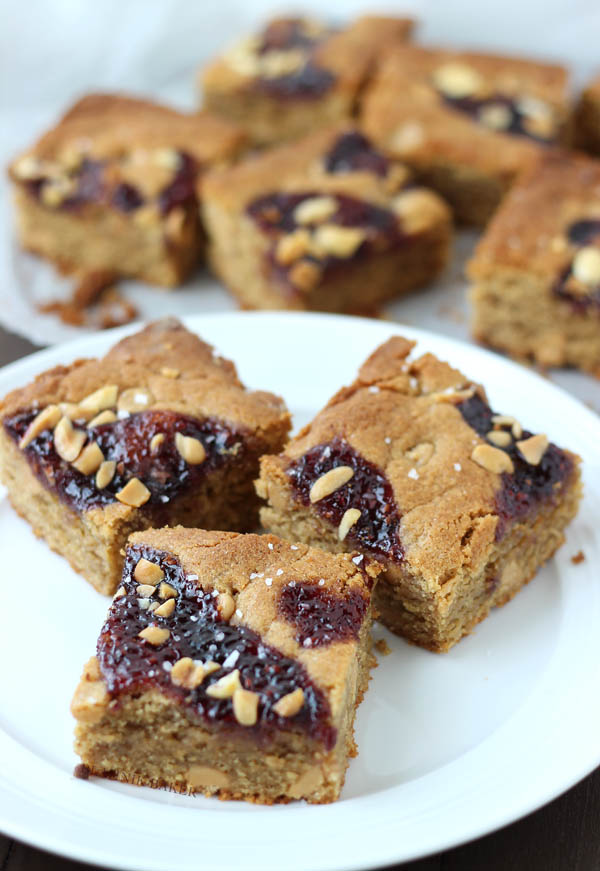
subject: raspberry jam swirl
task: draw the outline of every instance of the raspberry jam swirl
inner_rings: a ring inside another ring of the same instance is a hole
[[[155,687],[192,711],[198,717],[212,726],[227,729],[244,728],[245,733],[252,732],[258,741],[281,729],[305,732],[330,749],[336,744],[336,730],[331,726],[329,704],[323,693],[311,680],[303,665],[263,642],[257,633],[242,625],[233,625],[221,617],[216,591],[201,589],[195,576],[187,576],[176,556],[144,545],[136,545],[127,549],[121,589],[113,601],[97,645],[98,660],[109,694],[116,698],[124,694],[135,694]],[[258,695],[257,719],[254,725],[240,727],[235,715],[232,698],[216,698],[209,693],[210,687],[235,670],[239,671],[240,687]],[[195,663],[212,663],[198,686],[179,686],[171,677],[173,666],[185,656]],[[141,557],[162,569],[163,579],[149,598],[140,596],[139,581],[133,574]],[[303,703],[293,716],[280,716],[276,709],[278,701],[298,690],[302,691]],[[156,616],[155,611],[160,608],[163,584],[167,585],[175,605],[169,616]],[[151,626],[163,630],[164,640],[159,644],[150,644],[139,634]]]

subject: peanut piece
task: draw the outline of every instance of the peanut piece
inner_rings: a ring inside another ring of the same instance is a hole
[[[351,528],[356,524],[361,515],[361,511],[356,508],[350,508],[345,511],[338,528],[338,539],[342,542],[346,537]]]
[[[154,646],[159,646],[165,642],[170,636],[170,630],[153,625],[149,625],[138,633],[138,636]]]
[[[342,465],[334,468],[328,471],[314,482],[310,490],[309,498],[311,503],[319,501],[337,490],[348,482],[353,477],[354,472],[351,467]]]
[[[540,462],[549,445],[548,437],[544,434],[539,434],[520,441],[516,441],[516,445],[524,459],[530,464],[537,466]]]
[[[487,444],[481,444],[476,446],[471,455],[471,459],[483,468],[493,473],[498,474],[505,472],[510,473],[514,472],[514,468],[512,460],[506,452],[500,449]]]
[[[78,471],[85,475],[90,475],[96,473],[104,461],[104,456],[97,442],[92,442],[86,445],[73,465]]]
[[[152,495],[148,489],[138,478],[134,477],[128,481],[126,485],[121,490],[115,494],[116,499],[122,503],[132,507],[140,507],[146,503]]]
[[[19,443],[19,448],[23,450],[39,435],[46,430],[54,428],[61,418],[61,411],[57,405],[49,405],[37,414],[27,428]]]
[[[87,436],[83,430],[75,429],[68,417],[63,416],[54,429],[54,445],[57,452],[61,458],[67,462],[72,462],[77,459],[82,449]]]
[[[142,557],[136,564],[133,574],[134,578],[140,583],[156,586],[161,581],[164,579],[164,572],[158,565]]]
[[[101,464],[96,474],[95,484],[98,489],[104,489],[112,480],[116,470],[116,461],[103,461]]]
[[[116,405],[118,392],[118,385],[105,385],[87,396],[79,402],[80,408],[94,412],[96,414],[104,410],[112,408]]]
[[[175,609],[175,598],[169,598],[161,605],[154,610],[154,612],[157,616],[164,617],[170,617]]]
[[[217,599],[218,608],[222,618],[225,620],[229,620],[235,611],[235,599],[228,593],[220,593]]]
[[[239,677],[239,670],[235,669],[212,684],[207,688],[206,693],[211,697],[221,699],[229,698],[233,697],[235,691],[242,688]]]
[[[302,688],[298,688],[292,692],[285,695],[278,700],[273,707],[274,712],[279,716],[286,717],[293,717],[300,711],[304,704],[304,693]]]
[[[186,436],[178,431],[175,436],[175,441],[176,447],[179,453],[186,462],[191,465],[197,465],[203,462],[206,458],[206,451],[201,441],[195,437]]]
[[[234,690],[233,697],[233,712],[236,719],[241,725],[248,726],[252,726],[256,724],[257,719],[259,698],[258,694],[241,688]]]

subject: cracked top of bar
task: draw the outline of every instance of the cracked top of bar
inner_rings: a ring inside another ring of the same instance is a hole
[[[315,418],[289,443],[284,454],[263,459],[259,494],[277,498],[270,490],[273,481],[336,526],[349,507],[362,513],[347,534],[347,544],[371,555],[405,563],[413,570],[440,583],[455,574],[458,567],[469,564],[475,567],[512,522],[535,512],[541,501],[557,499],[576,474],[577,457],[548,443],[544,435],[534,437],[513,418],[495,415],[490,409],[483,388],[429,353],[413,360],[409,356],[415,344],[397,336],[379,347],[362,366],[355,382],[341,389]],[[328,469],[341,465],[353,470],[333,494],[315,498],[314,481]],[[390,495],[386,495],[385,482],[389,485],[393,511],[385,511]],[[369,475],[374,484],[367,506]],[[373,511],[377,508],[380,518],[373,528]]]

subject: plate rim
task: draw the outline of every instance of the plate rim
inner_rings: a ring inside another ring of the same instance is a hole
[[[395,322],[375,321],[342,315],[310,313],[268,312],[227,312],[184,316],[179,319],[193,331],[202,336],[202,327],[209,321],[247,320],[253,319],[275,323],[279,321],[301,320],[307,323],[326,320],[368,327],[374,334],[379,332],[383,342],[385,333],[408,336],[426,348],[429,340],[452,359],[452,349],[457,348],[475,356],[482,355],[495,366],[500,365],[508,371],[535,380],[570,406],[600,433],[600,420],[597,415],[564,389],[546,380],[539,374],[488,350],[447,336]],[[385,864],[408,861],[437,853],[501,828],[543,806],[573,786],[600,764],[600,745],[591,763],[591,757],[542,800],[520,798],[517,811],[512,807],[497,815],[497,820],[491,827],[483,821],[471,826],[469,830],[461,829],[459,834],[434,843],[429,850],[410,853],[389,852],[386,858],[377,858],[378,867]],[[31,378],[31,369],[38,366],[40,372],[52,364],[57,365],[63,355],[70,360],[83,353],[87,356],[100,353],[122,337],[138,330],[144,322],[138,322],[112,330],[84,336],[34,352],[0,369],[0,392],[4,394],[6,383],[18,379],[21,371],[25,380]],[[147,869],[163,866],[149,864],[147,858],[140,864],[113,857],[103,849],[95,845],[90,849],[79,848],[64,838],[36,837],[35,833],[26,831],[27,827],[9,819],[10,813],[0,811],[0,826],[8,835],[63,856],[112,868]],[[464,754],[436,769],[440,771],[451,767],[478,750],[481,745],[475,745]],[[374,866],[358,858],[355,863],[345,861],[344,868],[356,870]],[[1,730],[0,740],[5,740],[6,732]],[[341,807],[339,804],[326,807]],[[309,866],[316,870],[319,866]]]

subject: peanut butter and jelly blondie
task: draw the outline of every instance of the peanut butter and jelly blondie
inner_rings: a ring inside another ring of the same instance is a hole
[[[245,140],[238,128],[207,113],[185,114],[148,101],[120,95],[94,94],[81,98],[51,130],[9,166],[9,175],[15,186],[18,232],[23,247],[56,263],[62,271],[86,274],[103,270],[168,287],[180,284],[199,260],[203,239],[198,210],[199,183],[206,168],[228,162],[238,153]]]
[[[360,90],[363,86],[379,53],[388,45],[409,38],[413,23],[410,19],[370,16],[363,16],[341,30],[316,20],[301,18],[277,18],[268,23],[261,33],[243,39],[201,72],[201,85],[204,95],[204,106],[209,110],[242,125],[254,142],[260,145],[272,144],[296,138],[316,128],[351,116]]]
[[[303,309],[344,312],[370,311],[384,301],[428,282],[441,271],[447,259],[451,230],[450,210],[436,193],[412,183],[410,171],[397,161],[387,159],[353,126],[339,125],[318,131],[296,143],[283,146],[206,177],[203,192],[204,220],[209,238],[208,256],[216,272],[245,307]]]
[[[355,711],[367,687],[370,665],[371,586],[380,569],[357,555],[334,555],[266,536],[174,528],[136,533],[129,538],[122,578],[98,640],[96,656],[87,663],[71,706],[77,720],[75,748],[83,762],[76,773],[108,777],[136,784],[269,804],[303,798],[312,803],[332,802],[339,796],[350,756],[356,755],[353,731]]]
[[[406,45],[390,51],[368,89],[362,105],[361,119],[365,130],[380,147],[413,167],[422,181],[440,192],[451,204],[459,220],[478,225],[485,224],[518,174],[549,146],[569,141],[571,133],[566,70],[561,67],[499,56],[421,48]]]
[[[494,414],[481,387],[429,353],[415,360],[408,358],[414,344],[396,336],[381,346],[363,365],[354,383],[338,392],[312,422],[297,435],[280,455],[262,457],[257,492],[269,503],[260,511],[263,524],[278,534],[337,552],[355,548],[381,562],[384,568],[375,588],[374,603],[381,620],[393,631],[432,651],[447,651],[497,606],[509,601],[564,541],[564,529],[576,513],[581,491],[577,456],[552,444],[546,435],[527,432],[514,417]]]
[[[481,342],[521,359],[528,358],[543,366],[575,366],[600,377],[600,162],[570,152],[548,156],[520,179],[501,206],[477,248],[467,270],[472,283],[473,334]]]
[[[118,585],[122,566],[122,549],[130,532],[156,525],[178,524],[241,530],[252,530],[258,519],[258,504],[253,487],[261,454],[282,448],[289,426],[289,415],[282,400],[269,393],[246,391],[237,376],[235,367],[175,320],[159,321],[116,344],[103,359],[82,360],[44,372],[26,387],[12,392],[0,403],[0,474],[14,508],[30,523],[36,535],[42,537],[99,591],[111,595]]]

